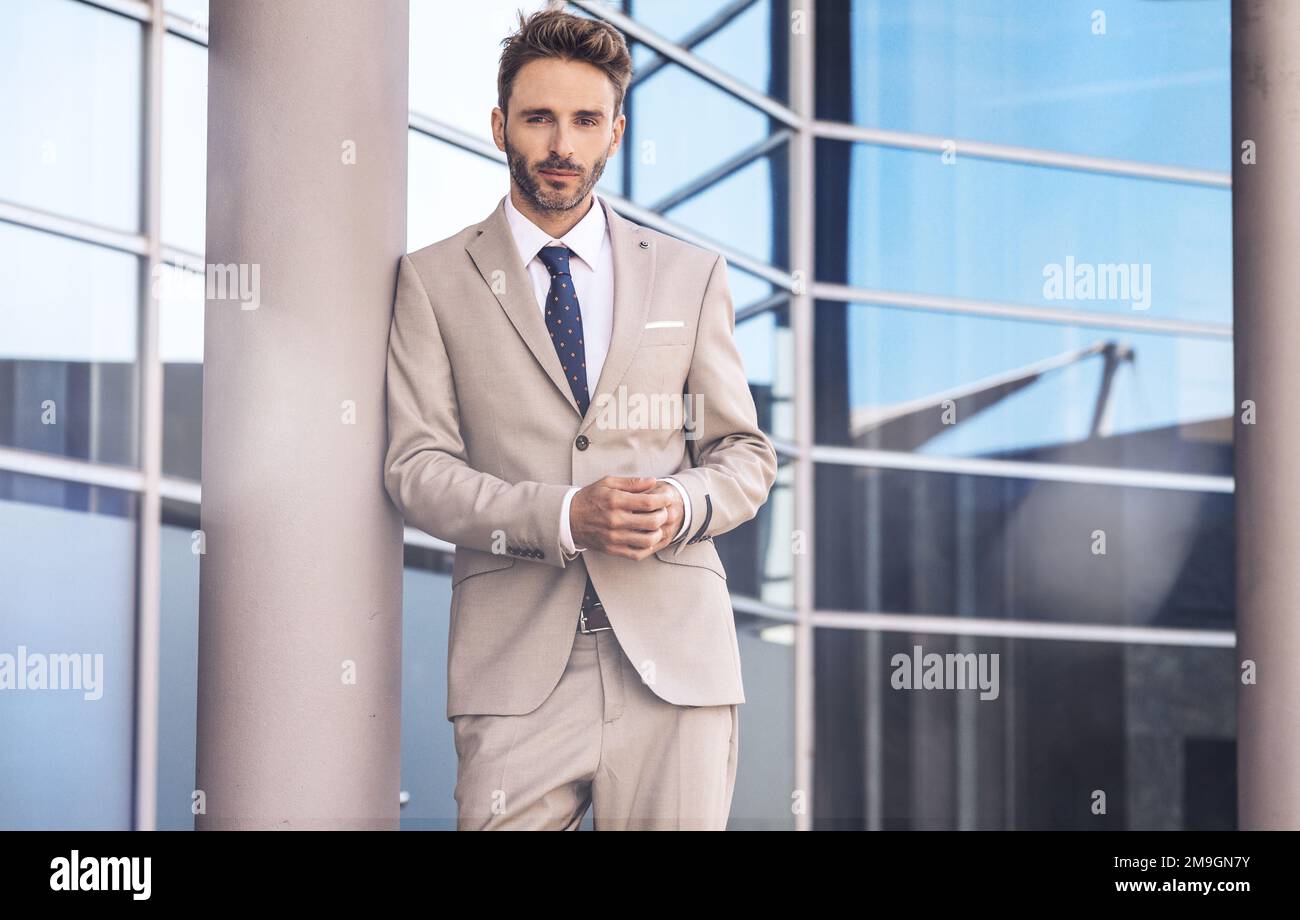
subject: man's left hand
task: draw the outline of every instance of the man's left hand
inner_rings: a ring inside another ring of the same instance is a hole
[[[662,535],[661,539],[650,552],[657,552],[670,544],[681,527],[684,515],[684,506],[680,492],[669,482],[658,482],[656,486],[645,493],[659,495],[669,500],[665,509],[668,516],[667,521],[662,524]],[[653,530],[652,526],[648,526],[643,530]]]

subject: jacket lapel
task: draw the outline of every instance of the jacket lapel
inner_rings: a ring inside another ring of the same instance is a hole
[[[600,411],[600,400],[611,395],[623,378],[642,337],[655,273],[656,249],[654,240],[640,226],[618,214],[600,198],[600,203],[604,205],[612,250],[614,277],[613,323],[611,341],[598,382],[591,394],[588,410],[579,430],[585,432]]]
[[[642,336],[655,273],[656,246],[653,238],[632,221],[624,219],[599,196],[597,200],[605,210],[614,270],[614,299],[612,338],[595,390],[589,378],[590,403],[579,430],[584,431],[596,417],[600,397],[611,395],[626,372]],[[466,247],[479,272],[533,356],[577,414],[578,407],[559,362],[534,295],[530,276],[521,262],[506,218],[503,199],[491,215],[478,225],[477,232]]]
[[[466,247],[479,272],[536,360],[578,414],[578,406],[568,385],[532,289],[532,281],[521,261],[510,230],[502,199],[493,213],[479,225],[477,234],[470,240]]]

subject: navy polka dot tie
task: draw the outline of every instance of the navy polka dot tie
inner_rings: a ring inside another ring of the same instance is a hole
[[[568,247],[546,245],[539,250],[538,257],[546,266],[552,278],[544,312],[547,329],[564,373],[581,413],[584,417],[590,404],[585,360],[584,337],[580,307],[570,271],[569,261],[571,253]],[[609,626],[599,599],[588,574],[581,610],[586,618],[588,628],[600,628]]]
[[[567,246],[548,246],[539,249],[538,257],[547,267],[551,276],[550,290],[546,298],[545,319],[547,328],[569,385],[581,412],[585,416],[589,402],[581,313],[569,266],[570,251]]]

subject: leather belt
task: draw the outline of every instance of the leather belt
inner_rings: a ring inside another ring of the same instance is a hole
[[[603,630],[612,630],[612,627],[605,613],[603,606],[591,582],[590,577],[588,577],[586,590],[585,590],[579,618],[578,631],[584,634],[592,633]]]

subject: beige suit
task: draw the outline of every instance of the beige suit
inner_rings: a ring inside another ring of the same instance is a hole
[[[685,707],[733,706],[746,701],[726,573],[711,539],[752,518],[766,499],[778,471],[774,447],[761,431],[734,336],[734,311],[723,257],[629,221],[606,206],[614,269],[614,324],[610,347],[586,417],[580,417],[500,204],[483,222],[401,258],[388,361],[389,446],[383,475],[388,492],[409,524],[458,546],[453,564],[449,643],[447,719],[478,714],[509,716],[535,712],[557,689],[576,648],[578,612],[588,570],[623,652],[648,690],[667,703]],[[566,491],[609,475],[673,476],[687,489],[693,510],[690,530],[675,543],[640,561],[589,550],[567,561],[560,544],[559,515]],[[692,437],[665,411],[674,395],[694,409]]]
[[[657,695],[671,703],[695,706],[744,703],[740,661],[725,571],[711,539],[754,517],[777,475],[776,452],[760,428],[733,332],[735,316],[722,257],[629,221],[606,207],[615,271],[615,315],[612,342],[586,418],[580,418],[499,205],[485,221],[401,259],[388,367],[389,444],[384,475],[388,492],[411,525],[458,546],[453,567],[447,718],[466,713],[520,714],[538,707],[557,683],[568,659],[587,569],[621,645]],[[693,519],[689,535],[641,562],[589,550],[566,564],[557,532],[561,503],[569,485],[585,485],[607,475],[675,476],[691,496]],[[622,386],[627,394],[698,394],[695,439],[678,428],[639,426],[630,412],[609,428],[600,401]]]

